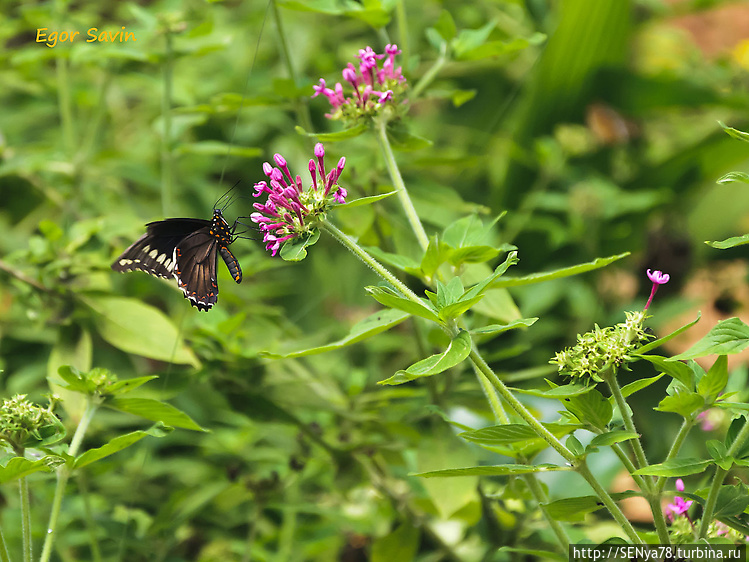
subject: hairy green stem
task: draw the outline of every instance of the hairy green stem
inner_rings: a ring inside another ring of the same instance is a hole
[[[31,562],[32,558],[31,516],[29,491],[28,484],[26,477],[19,478],[19,486],[21,513],[23,553],[24,562]]]
[[[171,104],[173,79],[172,75],[173,67],[173,40],[172,31],[167,27],[165,31],[165,57],[163,69],[163,87],[161,104],[163,124],[163,135],[161,147],[162,176],[161,181],[161,191],[162,213],[167,216],[171,215],[172,200],[173,166]]]
[[[383,118],[375,119],[375,125],[377,136],[383,156],[398,197],[405,214],[422,250],[426,250],[429,244],[429,240],[417,213],[406,188],[390,144],[387,135],[387,120]]]
[[[66,486],[71,473],[70,469],[66,464],[57,469],[57,482],[44,544],[40,562],[49,562],[55,537],[58,518]],[[68,453],[71,457],[75,457],[77,454],[89,425],[100,404],[100,400],[96,397],[89,396],[87,399],[87,405],[83,415],[71,442]]]
[[[719,492],[728,471],[716,465],[716,470],[706,501],[699,530],[699,539],[704,539],[707,535],[708,528],[713,519]],[[749,421],[746,421],[726,454],[732,457],[740,451],[749,437]]]
[[[620,509],[590,471],[585,467],[585,463],[579,459],[570,451],[528,411],[525,407],[510,391],[487,364],[473,344],[469,356],[476,369],[492,384],[499,394],[532,429],[553,448],[580,473],[596,492],[600,499],[609,510],[614,518],[633,542],[638,543],[643,543]],[[392,285],[406,298],[419,304],[423,304],[420,298],[348,236],[326,220],[321,223],[321,228],[328,232],[362,261]]]

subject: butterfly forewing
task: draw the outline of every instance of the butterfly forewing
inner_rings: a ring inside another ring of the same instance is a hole
[[[242,277],[241,269],[238,262],[227,247],[234,241],[234,227],[230,227],[224,218],[220,209],[214,209],[213,220],[189,219],[170,219],[149,223],[145,234],[129,247],[122,254],[112,265],[113,271],[123,271],[141,270],[152,275],[169,278],[174,277],[185,296],[197,309],[207,311],[218,301],[217,269],[218,255],[220,253],[235,281],[240,284]]]

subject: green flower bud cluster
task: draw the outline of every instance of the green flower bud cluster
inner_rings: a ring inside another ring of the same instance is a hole
[[[12,449],[14,453],[18,454],[26,448],[40,446],[59,440],[65,435],[65,429],[50,408],[43,408],[26,399],[26,395],[17,395],[9,399],[5,399],[0,407],[0,441],[6,442]]]
[[[626,312],[626,321],[615,326],[602,328],[595,324],[594,330],[578,336],[576,344],[557,353],[550,363],[558,365],[560,374],[583,379],[591,379],[596,382],[602,382],[601,374],[610,367],[618,368],[630,360],[630,353],[650,336],[644,332],[643,323],[645,316],[645,312]]]

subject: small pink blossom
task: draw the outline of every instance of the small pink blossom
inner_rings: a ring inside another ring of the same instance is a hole
[[[659,270],[652,271],[648,268],[647,273],[648,278],[652,281],[653,285],[652,287],[650,296],[645,306],[644,311],[648,309],[659,286],[666,283],[670,280],[670,275],[664,273]]]
[[[674,503],[669,503],[666,507],[668,519],[673,521],[675,517],[686,514],[693,503],[693,500],[685,500],[679,496],[674,496]],[[676,480],[675,486],[678,491],[682,492],[685,488],[683,480],[680,478]]]

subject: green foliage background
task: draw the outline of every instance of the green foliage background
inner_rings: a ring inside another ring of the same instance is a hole
[[[423,481],[408,473],[497,461],[497,455],[459,440],[443,416],[475,428],[489,423],[490,413],[466,364],[431,380],[393,387],[375,384],[446,345],[442,333],[415,330],[411,320],[361,343],[318,355],[275,361],[259,352],[282,354],[339,340],[358,321],[380,308],[362,289],[378,279],[326,236],[298,264],[270,258],[259,241],[238,240],[233,247],[246,276],[237,286],[220,265],[220,303],[206,315],[191,308],[173,284],[140,274],[120,276],[108,269],[113,259],[143,231],[143,223],[169,216],[210,217],[213,203],[237,181],[244,197],[262,177],[262,164],[279,151],[303,177],[315,138],[294,131],[329,132],[340,128],[324,118],[327,102],[309,97],[320,76],[333,83],[360,47],[398,43],[405,76],[415,85],[438,61],[439,72],[410,109],[397,158],[427,231],[436,233],[467,214],[478,213],[486,223],[505,209],[492,245],[516,244],[522,259],[514,275],[532,274],[624,252],[635,254],[614,267],[640,275],[644,266],[670,271],[677,284],[714,252],[700,243],[744,232],[749,197],[733,185],[713,186],[722,173],[746,166],[746,147],[722,133],[716,119],[741,129],[746,119],[746,72],[729,58],[709,63],[676,31],[664,48],[652,30],[670,17],[721,2],[685,2],[674,8],[657,1],[343,1],[79,3],[4,3],[0,9],[0,358],[4,396],[23,393],[40,402],[55,386],[59,366],[108,368],[122,379],[158,374],[140,395],[171,402],[211,433],[177,430],[162,439],[148,439],[77,474],[65,500],[56,555],[61,560],[241,560],[250,553],[257,560],[505,560],[495,549],[547,539],[520,481],[471,477]],[[481,312],[489,324],[540,316],[541,322],[483,343],[492,364],[509,381],[530,386],[554,371],[547,360],[579,330],[620,319],[622,309],[643,304],[603,299],[594,274],[496,292]],[[336,212],[334,220],[363,244],[418,258],[417,246],[393,198],[369,206]],[[355,198],[392,191],[373,135],[326,144],[329,163],[347,157],[342,183]],[[623,144],[605,145],[583,126],[586,107],[604,103],[637,125],[638,132]],[[36,30],[133,30],[136,43],[58,43],[53,49],[35,41]],[[83,448],[98,447],[116,435],[144,427],[143,420],[118,412],[98,414]],[[42,541],[54,480],[39,474],[32,479],[35,540]],[[11,549],[19,543],[17,492],[6,486],[1,528]],[[82,411],[72,394],[59,413],[72,428]],[[227,209],[230,216],[248,215],[253,201],[243,197]],[[580,482],[548,479],[551,496]]]

